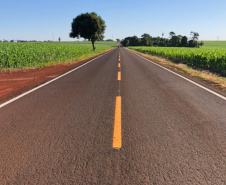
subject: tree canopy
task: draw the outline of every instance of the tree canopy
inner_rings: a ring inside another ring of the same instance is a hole
[[[151,36],[149,34],[145,33],[141,36],[141,45],[144,46],[151,46],[152,44],[151,40],[152,40]]]
[[[70,37],[73,38],[78,38],[82,37],[85,39],[87,39],[92,42],[93,49],[95,52],[95,48],[94,44],[96,40],[102,40],[104,37],[104,33],[106,28],[105,21],[99,16],[94,12],[90,13],[87,13],[78,15],[77,17],[73,19],[71,26],[71,30]]]
[[[196,32],[192,32],[190,33],[192,36],[191,40],[188,41],[188,38],[185,36],[180,35],[176,35],[175,32],[169,32],[170,38],[156,37],[151,37],[149,34],[145,33],[139,38],[136,36],[130,37],[126,37],[126,38],[121,40],[121,44],[124,46],[152,46],[171,47],[196,47],[203,46],[204,43],[202,42],[198,42],[198,40],[199,34]]]
[[[117,42],[120,42],[120,39],[116,39]]]
[[[192,36],[192,40],[195,41],[197,41],[198,40],[199,34],[200,33],[191,31],[190,34]]]
[[[180,42],[180,40],[179,36],[172,36],[171,40],[170,38],[171,44],[171,46],[175,47],[179,46]]]
[[[181,45],[182,47],[186,47],[187,45],[188,38],[185,36],[183,36],[181,40]]]
[[[171,38],[176,35],[175,32],[171,31],[169,34],[170,38]]]

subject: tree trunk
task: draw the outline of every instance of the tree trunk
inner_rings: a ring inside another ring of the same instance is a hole
[[[95,41],[93,39],[92,41],[93,51],[95,51],[95,49],[96,49],[94,45]]]

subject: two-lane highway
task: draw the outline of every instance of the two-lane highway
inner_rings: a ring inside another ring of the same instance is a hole
[[[226,184],[226,101],[219,97],[152,63],[123,48],[113,50],[89,63],[58,79],[0,108],[0,184],[121,184],[221,184]],[[115,143],[122,145],[114,147],[114,137],[120,140]]]

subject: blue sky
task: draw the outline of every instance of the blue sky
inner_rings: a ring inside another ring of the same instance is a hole
[[[198,32],[200,36],[199,40],[217,40],[217,36],[221,40],[226,40],[226,0],[140,0],[116,0],[112,1],[102,0],[40,0],[36,1],[32,0],[0,0],[1,13],[0,14],[0,40],[6,39],[9,40],[13,39],[34,40],[57,40],[59,36],[64,41],[77,40],[69,38],[69,33],[71,29],[71,22],[78,14],[94,11],[104,19],[106,23],[105,39],[122,39],[128,36],[136,35],[139,37],[144,33],[149,33],[152,37],[161,36],[164,32],[164,37],[168,37],[170,30],[178,34],[190,37],[190,31]]]

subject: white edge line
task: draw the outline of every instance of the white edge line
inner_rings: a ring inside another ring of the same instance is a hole
[[[217,93],[197,83],[181,75],[166,68],[156,63],[151,61],[151,60],[144,58],[146,57],[140,56],[140,55],[133,52],[129,50],[129,51],[138,56],[148,61],[149,62],[154,64],[174,74],[180,77],[193,84],[213,94],[224,100],[226,100],[226,96],[225,98],[224,96]]]
[[[1,108],[21,98],[45,86],[61,78],[78,69],[84,66],[97,59],[98,58],[102,57],[103,56],[112,51],[112,50],[99,56],[87,62],[86,63],[79,66],[59,76],[49,81],[48,81],[45,83],[30,90],[18,96],[16,96],[16,97],[9,100],[1,104],[0,103],[0,108]]]

